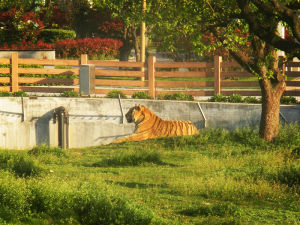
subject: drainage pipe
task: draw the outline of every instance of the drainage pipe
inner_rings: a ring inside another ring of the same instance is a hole
[[[65,108],[63,106],[57,107],[59,108],[54,109],[53,114],[54,123],[58,122],[58,146],[62,148],[63,149],[67,149],[69,146],[69,115]]]

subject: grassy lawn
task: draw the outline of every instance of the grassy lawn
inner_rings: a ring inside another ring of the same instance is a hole
[[[246,129],[231,132],[223,130],[202,130],[200,135],[187,137],[165,138],[140,142],[133,142],[79,149],[64,150],[40,146],[29,151],[0,151],[0,224],[135,224],[139,225],[148,224],[300,224],[300,158],[299,153],[291,151],[300,145],[300,128],[296,124],[281,128],[280,135],[271,143],[267,143],[258,137],[257,131]]]

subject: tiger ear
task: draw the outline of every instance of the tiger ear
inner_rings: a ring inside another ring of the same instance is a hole
[[[138,111],[140,111],[140,105],[135,105],[134,109]]]

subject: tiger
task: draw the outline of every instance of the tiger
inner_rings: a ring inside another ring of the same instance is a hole
[[[139,141],[161,137],[181,136],[186,135],[192,135],[199,134],[197,127],[190,121],[165,120],[164,120],[159,117],[153,112],[146,107],[142,105],[137,105],[129,109],[125,116],[128,123],[135,123],[136,132],[132,135],[125,137],[116,139],[113,143],[119,143],[129,141]]]

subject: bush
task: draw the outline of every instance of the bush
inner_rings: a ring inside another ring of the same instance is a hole
[[[24,177],[33,176],[40,174],[42,171],[42,169],[36,165],[34,161],[29,158],[28,156],[24,155],[15,154],[6,152],[2,152],[0,155],[0,169],[3,169],[11,172],[20,177]]]
[[[72,40],[76,38],[76,34],[75,31],[71,30],[55,29],[43,29],[40,34],[39,37],[39,39],[46,43],[52,43],[52,44],[57,42],[58,41],[68,39],[72,39]]]
[[[239,94],[234,94],[230,95],[228,98],[227,96],[227,101],[231,103],[242,103],[243,101],[243,99],[241,95]]]
[[[50,154],[55,155],[59,157],[61,156],[65,156],[66,155],[64,150],[58,147],[50,147],[49,145],[44,144],[35,147],[29,151],[28,152],[29,155],[33,155],[37,156],[45,154]]]
[[[227,97],[221,94],[217,94],[208,99],[209,102],[227,102]]]
[[[21,91],[14,92],[12,95],[15,97],[28,97],[28,94],[25,92],[21,90]]]
[[[253,104],[261,103],[261,99],[258,99],[255,97],[248,96],[246,97],[242,100],[246,103],[255,103]]]
[[[27,216],[30,212],[30,205],[27,200],[31,193],[26,187],[25,181],[22,179],[17,179],[10,174],[6,172],[0,171],[0,223],[2,224],[6,224],[6,221],[15,221],[23,218]],[[1,220],[4,220],[3,223],[2,222]]]
[[[189,101],[193,101],[194,99],[192,95],[188,95],[182,92],[178,92],[180,93],[168,94],[157,95],[159,96],[157,98],[160,100],[178,100]]]
[[[69,90],[71,91],[65,91],[59,95],[62,97],[78,97],[79,96],[77,92],[73,90]]]
[[[161,156],[156,152],[152,152],[142,151],[138,150],[140,151],[124,152],[120,153],[111,158],[105,159],[99,162],[94,163],[93,166],[98,167],[107,167],[112,166],[116,167],[121,166],[136,166],[141,165],[145,163],[151,163],[159,165],[163,165],[164,164],[162,160],[161,161]]]
[[[132,96],[133,99],[152,99],[152,97],[146,92],[141,91],[139,92],[135,92]]]
[[[12,93],[11,92],[3,91],[1,92],[0,93],[0,97],[7,97],[12,96]]]
[[[111,56],[116,57],[118,53],[119,48],[122,46],[122,42],[118,40],[112,39],[103,39],[96,37],[98,38],[88,38],[76,40],[66,39],[67,40],[57,41],[55,44],[56,56],[59,58],[76,58],[80,57],[81,54],[87,54],[91,57],[95,57],[99,55]]]
[[[282,96],[280,100],[280,103],[283,104],[296,104],[297,102],[296,98],[292,96]]]
[[[125,94],[120,90],[111,90],[113,91],[109,91],[106,96],[108,98],[119,98],[119,94],[121,99],[122,97],[123,99],[127,98]]]

